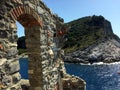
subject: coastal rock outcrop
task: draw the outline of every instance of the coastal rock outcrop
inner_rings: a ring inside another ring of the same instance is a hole
[[[120,43],[114,39],[109,39],[111,40],[104,41],[100,43],[97,45],[93,45],[89,47],[84,50],[78,50],[72,53],[67,54],[65,57],[65,61],[67,62],[82,63],[87,63],[102,62],[109,63],[111,62],[120,61]]]
[[[112,28],[111,23],[102,16],[95,16],[95,15],[91,17],[86,17],[73,21],[67,24],[71,27],[70,28],[68,34],[67,33],[66,38],[65,45],[63,46],[64,50],[65,48],[66,54],[64,58],[64,59],[66,62],[81,63],[86,63],[103,62],[109,63],[113,62],[120,61],[120,40],[118,36],[114,34]]]

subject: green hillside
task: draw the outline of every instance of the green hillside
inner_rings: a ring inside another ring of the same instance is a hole
[[[113,38],[114,35],[112,29],[110,22],[106,20],[103,16],[97,16],[93,15],[95,16],[90,16],[81,18],[67,23],[65,24],[69,25],[70,28],[66,36],[65,37],[66,39],[64,40],[66,40],[64,44],[63,49],[64,49],[66,53],[74,51],[78,49],[82,49],[81,50],[86,48],[91,45],[96,44],[102,41],[103,40],[111,38]]]

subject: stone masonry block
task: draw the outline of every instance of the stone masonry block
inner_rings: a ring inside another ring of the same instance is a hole
[[[4,75],[6,76],[3,76],[1,81],[3,85],[7,87],[12,85],[12,77],[10,76]]]
[[[0,66],[4,65],[6,63],[7,59],[3,58],[1,59],[0,60]]]
[[[15,61],[11,62],[7,62],[7,64],[5,66],[6,71],[8,74],[12,74],[19,71],[20,70],[19,61]]]
[[[18,51],[16,47],[13,47],[7,51],[7,57],[12,57],[16,55],[17,55]]]
[[[39,6],[37,6],[37,9],[39,14],[43,14],[45,11]]]
[[[18,83],[21,79],[21,77],[18,71],[17,73],[13,74],[12,77],[12,81],[14,84]]]

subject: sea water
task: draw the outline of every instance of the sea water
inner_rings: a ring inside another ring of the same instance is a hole
[[[67,73],[78,76],[85,80],[87,85],[86,86],[86,90],[120,90],[120,64],[118,63],[113,64],[113,63],[111,64],[100,64],[88,65],[72,64],[65,64],[65,65],[67,72]]]
[[[87,85],[86,86],[86,90],[120,90],[120,63],[105,64],[101,63],[98,64],[98,63],[92,65],[88,65],[74,64],[70,64],[66,63],[65,65],[67,72],[68,73],[72,75],[78,76],[84,79],[85,80]],[[28,79],[28,72],[27,74],[28,68],[28,62],[27,58],[22,58],[18,61],[20,61],[20,71],[22,78],[27,79]]]

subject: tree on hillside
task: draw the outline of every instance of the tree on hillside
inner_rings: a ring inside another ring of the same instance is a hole
[[[17,48],[20,49],[26,49],[25,36],[23,36],[19,38],[18,37],[17,46],[18,44]]]

